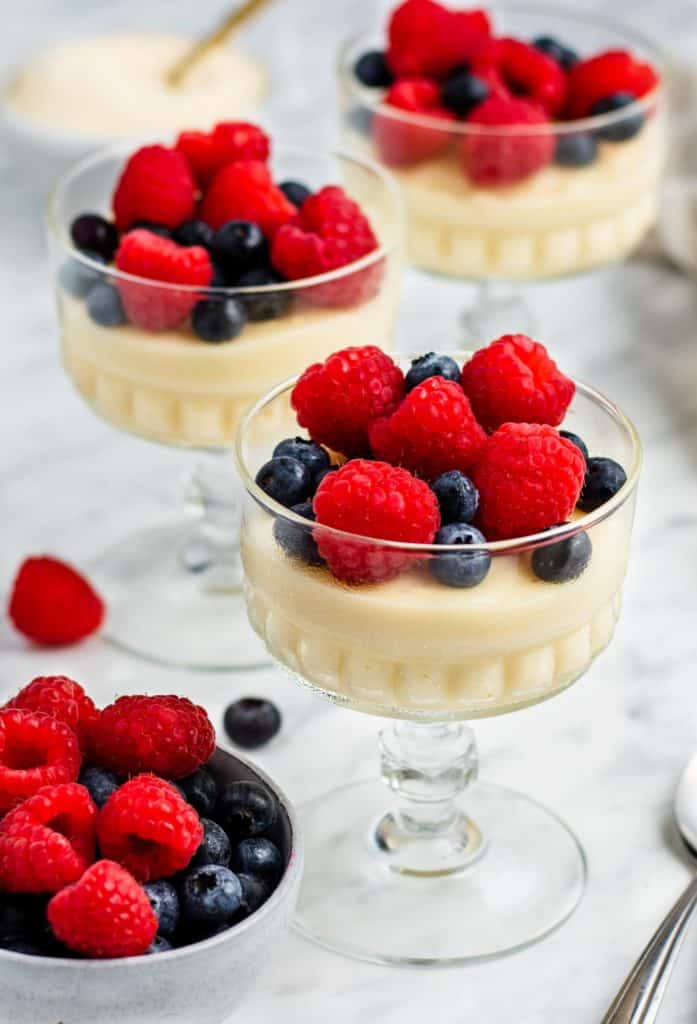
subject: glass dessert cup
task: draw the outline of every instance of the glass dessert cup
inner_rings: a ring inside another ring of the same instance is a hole
[[[108,215],[114,184],[133,146],[126,143],[94,155],[79,165],[56,187],[49,204],[48,217],[52,270],[57,300],[63,364],[75,387],[96,414],[120,430],[155,443],[187,449],[200,454],[189,486],[189,505],[160,525],[129,536],[106,553],[93,568],[93,579],[105,597],[109,611],[106,635],[119,646],[156,661],[201,669],[245,668],[268,663],[267,653],[249,628],[242,599],[238,543],[241,489],[228,470],[235,429],[241,414],[278,380],[363,337],[389,348],[397,309],[400,271],[401,225],[398,192],[387,174],[369,161],[336,153],[320,154],[293,147],[276,146],[272,163],[277,180],[299,180],[314,188],[341,182],[369,216],[380,243],[378,250],[336,271],[300,281],[242,288],[173,285],[125,274],[77,251],[71,243],[69,227],[76,215],[86,211]],[[203,300],[214,313],[232,300],[245,311],[246,322],[235,338],[219,343],[206,342],[193,332],[189,314]]]
[[[587,271],[625,259],[635,249],[657,218],[660,180],[667,153],[665,98],[661,87],[631,105],[610,113],[572,121],[522,126],[487,126],[461,121],[446,121],[408,112],[381,102],[385,91],[363,86],[352,70],[360,54],[385,47],[384,33],[351,38],[341,49],[338,68],[341,123],[345,145],[385,164],[401,185],[408,228],[409,261],[424,273],[477,284],[477,295],[455,332],[456,342],[471,341],[521,330],[534,334],[533,318],[524,294],[530,284]],[[496,33],[526,39],[547,35],[570,42],[583,56],[610,49],[626,49],[663,72],[661,57],[639,34],[601,18],[544,7],[517,7],[502,5],[490,8]],[[586,166],[563,166],[558,160],[581,137],[591,136],[597,145],[596,157]],[[475,158],[494,160],[497,175],[511,182],[478,184],[465,173]],[[538,169],[526,174],[525,167],[537,160]]]
[[[563,922],[577,906],[584,889],[587,865],[579,841],[557,816],[521,793],[478,781],[477,749],[467,720],[507,713],[553,697],[580,678],[613,637],[627,564],[641,455],[636,431],[620,410],[596,391],[580,383],[563,426],[585,438],[592,454],[601,452],[625,465],[627,484],[605,505],[543,534],[467,548],[491,556],[490,570],[480,585],[464,590],[444,585],[429,569],[434,560],[462,557],[462,547],[402,544],[360,537],[310,523],[269,498],[253,481],[279,437],[297,430],[289,399],[292,382],[278,386],[247,415],[238,432],[236,458],[247,492],[241,538],[249,619],[276,661],[297,681],[337,704],[387,719],[378,744],[383,778],[344,786],[307,804],[302,813],[308,855],[296,926],[305,936],[346,955],[377,962],[419,964],[452,963],[502,955],[540,939]],[[382,567],[393,565],[398,574],[385,582],[353,586],[337,581],[323,564],[310,565],[285,553],[314,543],[344,544]],[[586,532],[593,552],[583,575],[567,583],[547,583],[532,572],[532,559],[552,544],[562,543],[580,532]]]

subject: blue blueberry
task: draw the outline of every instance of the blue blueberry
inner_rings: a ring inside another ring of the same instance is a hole
[[[596,160],[598,153],[598,145],[595,136],[589,132],[563,132],[557,135],[554,158],[557,164],[567,167],[582,167],[590,165]]]
[[[475,516],[479,505],[479,492],[471,480],[463,473],[457,470],[453,470],[442,474],[431,484],[431,488],[438,500],[442,524],[457,523],[471,523]]]
[[[242,889],[242,903],[241,912],[245,917],[255,912],[271,895],[272,889],[263,878],[243,872],[239,872],[238,876]]]
[[[189,866],[196,867],[211,864],[216,864],[228,867],[230,862],[231,852],[230,842],[226,833],[218,823],[202,816],[201,820],[204,830],[204,836]]]
[[[118,233],[114,225],[98,214],[86,213],[79,216],[72,222],[70,230],[72,240],[76,248],[82,252],[99,254],[107,262],[111,262],[118,246]]]
[[[46,929],[47,925],[45,914],[46,901],[40,897],[29,895],[12,895],[2,893],[0,897],[0,946],[6,948],[6,943],[19,939],[33,939],[40,935]]]
[[[282,722],[280,711],[274,703],[262,698],[247,697],[236,701],[228,706],[224,714],[224,727],[227,734],[236,745],[246,749],[256,749],[266,744],[279,732]]]
[[[536,576],[542,580],[553,583],[564,583],[579,578],[585,570],[590,560],[592,552],[592,545],[587,533],[582,531],[574,535],[543,547],[537,548],[533,553],[531,561],[532,569]]]
[[[279,185],[279,188],[290,202],[297,207],[300,208],[308,197],[312,194],[310,189],[305,185],[296,181],[290,180],[286,180]]]
[[[292,290],[280,288],[273,290],[271,286],[283,283],[284,279],[274,271],[264,267],[260,267],[248,271],[239,276],[234,283],[236,288],[272,289],[247,294],[239,293],[236,297],[243,307],[248,319],[253,322],[261,322],[281,317],[287,313],[293,301]]]
[[[0,940],[0,948],[9,952],[20,953],[25,955],[40,956],[46,956],[47,954],[44,948],[37,943],[31,941],[30,939],[16,938],[17,939]]]
[[[567,71],[580,60],[576,51],[568,47],[552,37],[546,36],[542,36],[535,39],[532,45],[537,49],[553,59]]]
[[[460,382],[461,374],[459,366],[451,357],[430,352],[412,361],[410,370],[406,374],[405,385],[407,393],[427,379],[435,376],[439,376],[452,381]]]
[[[489,572],[492,556],[486,551],[471,551],[463,550],[462,552],[444,553],[431,558],[429,565],[430,571],[438,581],[449,586],[459,588],[471,588],[481,583]],[[442,527],[436,534],[435,543],[439,545],[456,545],[466,548],[471,545],[485,544],[485,539],[479,530],[466,523],[452,523]]]
[[[594,457],[587,460],[586,473],[582,490],[577,507],[586,512],[592,511],[609,501],[624,485],[627,480],[626,471],[612,458]]]
[[[93,285],[86,297],[86,307],[88,314],[93,321],[101,326],[108,327],[121,326],[128,321],[118,289],[105,281],[100,281]]]
[[[183,246],[201,246],[207,249],[211,247],[213,241],[214,233],[213,229],[204,221],[196,219],[193,219],[182,222],[173,232],[173,240]]]
[[[136,221],[131,224],[128,230],[130,231],[138,229],[145,230],[162,238],[171,240],[173,236],[172,229],[165,225],[149,220],[142,219]]]
[[[234,854],[234,868],[239,872],[261,878],[271,885],[275,885],[283,872],[283,858],[277,846],[267,838],[262,837],[246,838],[240,842]]]
[[[59,281],[62,288],[75,298],[84,298],[93,287],[102,280],[102,274],[96,269],[74,257],[70,257],[61,267],[59,273]],[[107,261],[96,251],[83,251],[82,255],[101,265],[105,265]]]
[[[230,869],[221,865],[212,864],[194,868],[186,874],[181,884],[180,895],[182,914],[187,923],[194,926],[214,927],[230,921],[239,910],[242,904],[242,888],[238,878]]]
[[[86,787],[98,809],[103,807],[109,798],[121,785],[121,781],[115,773],[94,765],[87,765],[82,768],[78,782]]]
[[[172,946],[168,939],[160,935],[157,935],[146,952],[146,955],[154,955],[171,951],[173,947]]]
[[[330,467],[330,456],[322,446],[313,441],[299,437],[283,439],[276,446],[273,451],[273,457],[290,456],[305,464],[315,480]]]
[[[637,135],[645,123],[645,113],[640,109],[635,112],[616,122],[596,130],[596,136],[606,141],[621,142],[629,140]],[[596,102],[591,109],[591,115],[602,115],[616,112],[637,102],[636,98],[631,92],[618,91]]]
[[[288,456],[281,456],[273,458],[262,466],[255,478],[257,485],[270,497],[286,507],[292,507],[305,501],[312,493],[312,476],[306,465],[298,459]]]
[[[476,107],[486,100],[490,93],[489,87],[485,81],[466,70],[460,70],[446,78],[441,87],[441,101],[444,107],[450,110],[460,117],[466,117]]]
[[[180,916],[180,900],[176,889],[170,882],[163,879],[147,883],[143,887],[147,895],[154,913],[158,920],[158,932],[169,939],[174,933],[178,925]]]
[[[232,220],[222,225],[214,234],[211,245],[212,254],[229,276],[238,277],[249,270],[268,265],[268,246],[266,238],[260,227],[253,222],[241,220]]]
[[[278,813],[277,803],[272,793],[261,783],[246,780],[229,783],[221,790],[216,808],[216,819],[230,836],[238,840],[245,838],[258,836],[268,831],[275,823]]]
[[[387,88],[394,82],[394,76],[389,65],[386,54],[382,51],[373,50],[362,54],[357,60],[354,66],[354,72],[361,84],[373,88]]]
[[[560,430],[559,432],[560,436],[571,442],[579,450],[583,456],[585,461],[588,462],[589,456],[589,451],[584,441],[576,434],[570,431]]]
[[[244,328],[246,321],[246,315],[241,303],[237,299],[230,297],[224,298],[212,298],[199,301],[194,308],[191,320],[193,328],[198,337],[207,342],[218,343],[230,341],[239,335]]]
[[[311,530],[300,526],[279,516],[274,523],[273,532],[275,540],[288,556],[299,560],[311,566],[319,566],[324,563]],[[291,507],[291,511],[302,517],[311,521],[315,521],[315,516],[311,501],[307,501]]]
[[[188,776],[178,780],[178,784],[188,803],[192,805],[200,816],[209,816],[213,811],[217,797],[217,784],[212,774],[203,767]]]

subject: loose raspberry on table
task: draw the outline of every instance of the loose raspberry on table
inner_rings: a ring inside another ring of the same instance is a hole
[[[96,845],[97,810],[87,790],[76,782],[44,787],[8,813],[0,823],[0,890],[16,893],[55,892],[77,880],[94,860]]]
[[[549,425],[506,423],[487,439],[473,473],[473,480],[480,493],[480,505],[478,523],[488,540],[498,540],[524,536],[542,532],[567,519],[573,512],[582,488],[585,472],[585,461],[579,449]]]
[[[270,139],[259,126],[244,122],[221,122],[215,126],[212,132],[188,131],[179,134],[175,148],[184,155],[190,166],[199,187],[204,188],[208,186],[217,172],[226,164],[241,160],[252,160],[265,162],[270,154]]]
[[[407,543],[431,543],[440,524],[440,516],[437,499],[428,486],[405,470],[382,462],[357,459],[346,463],[339,470],[324,477],[315,496],[313,504],[318,524],[377,540],[401,541]],[[336,537],[318,528],[315,535],[319,550],[335,577],[351,584],[383,582],[396,576],[406,568],[415,557],[411,553],[352,538]]]
[[[297,214],[297,209],[274,183],[267,164],[257,160],[240,160],[222,167],[215,176],[201,203],[199,216],[215,230],[231,220],[244,220],[256,223],[270,240],[279,228]]]
[[[514,184],[527,178],[548,164],[553,158],[555,143],[546,114],[536,105],[526,100],[492,95],[475,109],[466,120],[475,129],[463,136],[462,155],[465,173],[475,184],[490,186]],[[509,129],[516,126],[525,127],[519,134]],[[476,130],[479,125],[485,130],[480,132]]]
[[[89,636],[101,626],[105,611],[103,601],[85,578],[65,562],[48,556],[26,558],[20,568],[14,582],[8,608],[8,614],[16,629],[35,643],[47,646],[60,646],[74,643]]]
[[[423,78],[407,78],[394,83],[387,93],[384,102],[387,107],[395,108],[393,115],[386,109],[375,113],[372,123],[373,140],[382,161],[389,166],[409,166],[433,157],[449,145],[453,138],[451,129],[447,126],[455,123],[455,114],[441,103],[441,90],[438,84],[432,80]],[[445,123],[443,128],[410,122],[402,116],[401,111],[436,119]]]
[[[26,686],[14,697],[6,703],[5,708],[19,708],[34,712],[42,712],[66,724],[75,731],[82,745],[85,741],[86,731],[99,715],[93,702],[81,685],[67,676],[38,676]]]
[[[0,710],[0,815],[34,794],[44,786],[76,782],[82,761],[77,736],[69,726],[44,714],[11,708]]]
[[[553,118],[561,112],[565,105],[567,92],[567,78],[565,72],[556,61],[530,44],[514,38],[497,39],[496,69],[511,93],[540,105],[549,117]]]
[[[505,335],[475,353],[462,370],[462,387],[469,399],[476,418],[487,431],[494,431],[505,422],[545,423],[556,427],[561,423],[575,392],[575,384],[559,370],[544,346],[523,335]]]
[[[136,229],[123,236],[115,257],[116,267],[124,273],[146,279],[145,283],[118,278],[117,285],[128,318],[142,329],[155,331],[175,328],[186,318],[202,296],[194,287],[206,288],[212,281],[213,269],[209,253],[201,246],[182,246],[145,229]],[[179,290],[171,285],[185,285],[186,289]]]
[[[659,77],[656,71],[650,64],[638,60],[629,53],[619,50],[611,50],[579,62],[572,67],[568,76],[568,99],[566,111],[568,118],[580,118],[588,116],[598,102],[618,92],[627,92],[639,99],[651,92],[659,83]]]
[[[161,145],[153,145],[140,148],[129,158],[119,179],[113,197],[113,208],[116,225],[120,232],[126,231],[135,221],[146,220],[172,228],[193,217],[195,212],[196,184],[189,164],[181,152]]]
[[[47,911],[49,923],[56,937],[69,948],[90,958],[108,958],[136,956],[146,952],[156,935],[158,923],[146,893],[131,875],[118,864],[108,860],[100,860],[89,868],[78,882],[65,888],[51,899]]]
[[[187,867],[201,842],[204,830],[197,812],[186,802],[173,785],[154,775],[142,774],[131,779],[114,792],[100,811],[98,826],[99,847],[105,856],[123,865],[142,883],[169,876]]]
[[[402,466],[425,479],[432,479],[450,470],[469,471],[474,464],[486,438],[485,432],[475,418],[468,400],[459,384],[439,377],[430,377],[413,389],[392,415],[375,421],[370,427],[369,436],[372,451],[377,457],[393,464]]]
[[[393,412],[404,395],[404,377],[402,371],[388,355],[375,346],[368,345],[340,350],[327,358],[324,362],[311,365],[300,377],[292,391],[291,401],[300,425],[306,428],[313,440],[347,456],[366,454],[369,450],[368,429],[373,420]]]
[[[387,57],[390,68],[397,78],[419,76],[442,78],[456,66],[470,61],[491,33],[489,18],[483,10],[453,11],[432,0],[407,0],[394,10],[388,26],[388,48]]]
[[[327,186],[307,198],[298,214],[276,232],[272,245],[271,260],[275,268],[290,280],[299,280],[323,274],[348,266],[375,251],[379,244],[368,219],[356,202],[349,198],[341,187]],[[314,304],[329,307],[349,307],[367,301],[377,295],[384,272],[384,260],[329,282],[314,285],[303,292],[303,297]]]
[[[90,728],[87,745],[91,760],[99,766],[124,775],[150,771],[174,779],[185,777],[200,768],[211,756],[215,748],[215,731],[205,710],[185,698],[174,696],[155,696],[135,695],[121,697],[103,710]]]

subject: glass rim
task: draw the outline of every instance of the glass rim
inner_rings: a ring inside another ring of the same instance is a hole
[[[370,99],[371,89],[362,85],[355,77],[349,57],[359,41],[368,41],[374,37],[368,32],[355,34],[344,41],[339,50],[337,70],[340,79],[358,105],[393,121],[413,126],[431,128],[458,137],[477,136],[497,137],[550,135],[556,136],[602,130],[616,125],[637,114],[642,114],[657,106],[665,91],[664,82],[667,61],[663,52],[650,40],[621,21],[600,16],[588,8],[571,12],[563,11],[551,4],[536,4],[520,6],[512,3],[496,3],[490,8],[494,14],[497,9],[513,14],[559,17],[563,14],[565,20],[613,31],[624,36],[649,54],[660,75],[659,84],[648,93],[616,111],[565,121],[551,121],[543,125],[506,125],[502,126],[478,125],[466,121],[448,120],[402,110],[384,103],[380,96]]]
[[[101,148],[80,160],[58,179],[45,202],[45,221],[50,235],[54,242],[61,247],[66,257],[113,281],[122,281],[163,292],[192,293],[198,296],[222,297],[275,295],[279,293],[298,294],[317,286],[340,281],[377,264],[393,255],[399,248],[399,237],[387,243],[380,241],[378,248],[357,260],[331,271],[298,280],[282,281],[264,285],[239,287],[227,285],[207,286],[164,282],[131,274],[92,259],[76,247],[57,212],[57,205],[63,192],[82,175],[110,157],[132,154],[138,144],[130,140],[123,140],[118,143]],[[384,186],[394,210],[390,221],[398,234],[402,223],[401,198],[396,180],[380,163],[368,157],[333,148],[317,153],[300,145],[282,144],[272,148],[271,156],[285,153],[315,157],[324,156],[355,165],[370,174]]]
[[[467,552],[485,552],[495,556],[519,553],[544,547],[588,530],[609,518],[630,499],[637,487],[642,464],[642,446],[636,426],[617,405],[596,389],[580,380],[574,379],[577,391],[607,413],[629,436],[632,446],[632,461],[625,484],[609,501],[576,519],[542,532],[503,540],[467,545]],[[282,519],[306,530],[320,529],[323,535],[349,542],[378,545],[384,549],[432,556],[462,553],[462,545],[443,545],[395,541],[348,532],[308,520],[271,498],[259,487],[247,466],[244,451],[244,444],[247,433],[256,417],[282,395],[292,389],[300,375],[296,375],[280,383],[253,405],[241,420],[236,432],[234,446],[235,463],[245,488],[254,501],[277,519]],[[448,352],[447,354],[461,361],[470,357],[472,352]],[[399,359],[414,359],[417,353],[394,353]]]

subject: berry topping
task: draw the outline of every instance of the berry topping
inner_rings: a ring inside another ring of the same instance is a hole
[[[221,789],[216,809],[216,819],[230,836],[238,840],[266,833],[276,822],[278,811],[276,802],[270,791],[260,783],[249,781],[237,781],[228,784]]]
[[[513,38],[505,38],[498,41],[498,51],[497,70],[512,93],[537,104],[552,118],[561,112],[566,100],[566,75],[557,62],[539,49],[524,42]]]
[[[176,150],[160,145],[141,147],[128,160],[116,186],[113,198],[113,207],[117,229],[122,232],[127,230],[138,220],[148,220],[172,228],[193,217],[195,210],[196,186],[190,167],[183,155]]]
[[[273,457],[288,456],[294,458],[303,463],[308,468],[314,483],[330,467],[330,457],[326,450],[315,442],[301,437],[282,439],[273,450]]]
[[[589,452],[586,444],[577,434],[564,430],[559,431],[561,437],[565,438],[577,447],[583,456],[585,461],[587,462],[589,458]]]
[[[184,157],[199,187],[204,188],[208,185],[219,168],[218,159],[212,140],[212,133],[197,131],[184,131],[178,136],[175,146],[176,150]]]
[[[540,36],[535,39],[532,44],[535,48],[554,60],[566,71],[579,61],[579,56],[575,51],[552,37],[546,36]]]
[[[256,224],[267,237],[272,238],[278,229],[298,212],[273,182],[270,170],[264,162],[250,160],[242,160],[225,166],[217,173],[204,197],[200,210],[200,217],[216,230],[230,221],[247,221]]]
[[[264,881],[256,876],[239,871],[238,876],[242,889],[242,909],[246,917],[254,912],[268,899],[271,894],[271,887]]]
[[[242,840],[235,851],[233,859],[235,871],[258,877],[274,885],[281,876],[283,869],[283,859],[278,847],[266,837],[253,837]]]
[[[86,213],[79,216],[72,222],[70,230],[72,240],[77,249],[86,253],[97,253],[107,262],[111,261],[118,245],[118,233],[114,225],[98,214]]]
[[[360,56],[354,66],[354,72],[359,81],[364,85],[371,88],[387,88],[392,84],[394,77],[385,53],[381,51],[368,51]]]
[[[157,920],[146,894],[129,873],[116,863],[106,860],[100,860],[87,870],[78,882],[64,889],[53,897],[48,906],[48,919],[57,938],[71,949],[92,958],[107,958],[135,956],[145,953],[154,939],[157,931]]]
[[[389,48],[387,57],[391,71],[399,77],[424,76],[437,78],[445,76],[456,66],[470,60],[490,35],[490,24],[486,14],[483,10],[452,11],[433,0],[406,0],[392,14],[388,29]]]
[[[188,924],[197,928],[207,928],[230,923],[242,905],[242,890],[238,877],[225,866],[213,864],[195,868],[187,874],[182,883],[180,893],[182,914]]]
[[[476,488],[470,479],[457,469],[442,474],[432,482],[431,488],[438,501],[442,524],[457,523],[455,524],[471,523],[475,518],[479,504],[479,496]]]
[[[396,465],[401,465],[425,479],[432,479],[449,470],[458,469],[466,473],[474,464],[487,435],[475,418],[469,401],[458,384],[440,377],[430,377],[411,391],[392,415],[375,421],[370,429],[371,448],[376,457]]]
[[[449,552],[437,555],[429,561],[429,568],[434,577],[445,585],[457,588],[470,588],[479,585],[490,571],[491,557],[487,551],[465,551]],[[466,548],[473,545],[481,545],[487,543],[479,530],[467,523],[458,523],[454,522],[441,527],[435,538],[435,543],[441,545],[454,545]]]
[[[442,105],[460,117],[467,117],[474,108],[486,100],[490,94],[490,88],[485,80],[466,70],[460,70],[452,74],[442,83],[440,96]]]
[[[557,135],[554,157],[555,162],[561,166],[570,167],[581,167],[590,165],[596,160],[598,152],[598,146],[595,135],[589,132],[564,132]]]
[[[203,838],[190,864],[191,868],[212,864],[216,864],[228,867],[231,856],[231,846],[228,836],[221,826],[214,821],[203,817],[201,821],[204,831]]]
[[[609,501],[623,487],[627,480],[626,472],[614,459],[602,457],[595,457],[587,459],[585,478],[582,491],[578,503],[578,507],[586,512],[592,511]]]
[[[240,276],[235,282],[235,286],[240,289],[255,289],[256,291],[245,293],[240,291],[236,297],[242,305],[249,320],[255,322],[259,322],[279,318],[289,311],[293,300],[292,290],[280,288],[274,290],[272,286],[281,284],[284,280],[280,275],[268,268],[257,268],[248,271]]]
[[[163,330],[178,326],[192,310],[200,296],[194,288],[210,286],[213,272],[210,256],[204,247],[183,247],[168,239],[161,238],[148,230],[136,229],[123,236],[116,257],[116,267],[126,274],[146,279],[142,282],[118,278],[118,286],[125,311],[132,322],[146,330]],[[182,285],[188,288],[158,287],[151,282],[161,282],[165,285]]]
[[[307,429],[313,440],[347,456],[364,454],[369,450],[368,429],[374,420],[390,413],[396,408],[404,393],[403,373],[390,357],[375,346],[346,348],[328,357],[325,362],[311,365],[301,376],[293,389],[291,399],[299,424]]]
[[[268,264],[268,246],[265,236],[257,224],[243,220],[233,220],[223,224],[213,235],[211,246],[211,252],[217,264],[222,268],[229,280],[234,280],[247,271]]]
[[[386,111],[375,115],[372,124],[373,137],[381,160],[389,166],[409,166],[434,156],[450,143],[451,135],[447,127],[441,128],[419,123],[414,123],[398,114],[391,114]],[[405,78],[395,83],[385,97],[385,104],[397,110],[447,122],[453,122],[456,115],[443,104],[439,85],[428,78]]]
[[[337,186],[327,186],[308,198],[292,220],[280,228],[273,240],[271,258],[274,267],[287,279],[294,280],[312,277],[337,270],[363,258],[378,249],[378,241],[367,218],[358,204],[347,196],[343,189]],[[316,305],[334,307],[351,306],[367,301],[376,295],[384,272],[384,261],[381,260],[352,274],[339,277],[335,280],[316,285],[305,293],[305,298]]]
[[[160,935],[157,935],[144,955],[155,955],[157,954],[171,951],[173,947],[167,939]]]
[[[287,180],[279,184],[280,189],[289,201],[298,208],[302,207],[303,203],[311,195],[311,191],[305,184],[291,180]]]
[[[553,135],[546,127],[549,123],[548,118],[535,103],[515,97],[492,96],[470,113],[468,123],[485,127],[491,131],[467,133],[463,140],[463,157],[466,173],[474,183],[485,186],[510,185],[525,179],[548,164],[553,157],[555,145]],[[516,125],[525,126],[526,131],[517,134],[508,130],[496,132],[497,127],[509,128]]]
[[[42,787],[75,782],[79,773],[81,758],[76,734],[66,724],[44,714],[20,709],[2,709],[0,713],[0,815],[39,791]]]
[[[112,795],[100,812],[98,827],[99,845],[103,855],[120,863],[140,881],[147,882],[168,876],[187,867],[203,839],[203,829],[198,814],[181,796],[173,785],[156,776],[144,774],[131,778]]]
[[[88,265],[80,259],[74,257],[68,259],[61,267],[59,273],[59,282],[64,291],[76,298],[85,298],[92,289],[104,279],[98,270]],[[100,254],[94,251],[84,251],[81,255],[100,265],[105,265],[106,261]]]
[[[74,643],[89,636],[101,626],[105,610],[102,600],[84,577],[67,564],[51,557],[29,557],[20,568],[14,582],[8,608],[9,617],[18,631],[39,645],[58,646]]]
[[[215,732],[205,710],[185,698],[174,696],[123,696],[104,709],[90,731],[89,743],[93,761],[120,774],[133,774],[141,772],[152,772],[171,778],[178,779],[189,775],[203,765],[211,756],[215,748]]]
[[[590,560],[592,552],[592,545],[587,533],[579,532],[570,537],[537,549],[533,553],[531,561],[532,570],[537,577],[547,582],[556,583],[564,583],[579,578],[585,570]]]
[[[274,538],[283,551],[290,557],[297,559],[311,566],[318,566],[323,564],[323,560],[320,555],[311,529],[302,527],[279,516],[275,521],[273,529]],[[307,501],[291,507],[291,511],[312,522],[316,521],[311,501]]]
[[[227,164],[243,160],[249,160],[265,162],[270,155],[270,141],[261,128],[253,124],[242,122],[224,122],[216,125],[212,133],[196,132],[184,132],[179,135],[176,147],[186,158],[200,187],[205,188],[211,181],[218,170]]]
[[[105,281],[95,283],[86,296],[86,307],[88,314],[93,321],[100,326],[109,327],[121,326],[127,322],[127,318],[121,297],[117,288]]]
[[[76,782],[44,787],[8,813],[0,824],[0,888],[5,891],[31,893],[56,892],[78,879],[95,858],[97,810],[87,790]]]
[[[207,816],[212,814],[217,798],[218,790],[216,781],[209,771],[204,768],[200,768],[189,776],[179,779],[177,787],[183,794],[188,803],[192,805],[199,815]]]
[[[57,720],[65,723],[84,741],[88,729],[98,716],[98,712],[93,702],[81,685],[65,676],[44,676],[35,678],[4,706],[8,708],[17,708],[38,713],[42,712]]]
[[[235,298],[221,296],[198,302],[192,311],[191,324],[194,331],[199,338],[210,343],[220,343],[230,341],[237,337],[242,331],[246,322],[246,316],[244,308],[239,300]]]
[[[547,425],[519,423],[506,423],[487,439],[472,478],[480,493],[480,508],[478,522],[487,537],[492,540],[512,538],[539,533],[568,518],[577,503],[584,477],[585,465],[582,455],[574,445],[559,436],[555,429]]]
[[[273,458],[263,465],[256,474],[255,481],[260,488],[274,500],[288,507],[296,505],[308,498],[314,488],[311,474],[307,466],[297,459],[289,456],[281,456]]]
[[[428,378],[436,376],[460,383],[461,372],[457,363],[451,357],[430,352],[413,360],[405,379],[405,389],[408,393]]]
[[[170,939],[176,930],[179,921],[180,911],[179,897],[175,888],[171,883],[165,880],[159,880],[147,883],[143,887],[158,922],[158,933]]]
[[[208,249],[211,247],[214,235],[213,229],[203,221],[199,219],[193,219],[184,222],[177,227],[172,234],[172,239],[178,244],[182,246],[201,246]]]
[[[336,472],[326,475],[315,494],[314,505],[317,523],[360,536],[380,540],[427,544],[431,542],[440,524],[437,500],[428,486],[405,470],[382,462],[357,459],[347,463]],[[319,529],[315,536],[320,554],[327,562],[334,576],[351,584],[385,581],[398,575],[414,557],[409,553],[354,539],[330,535]]]
[[[82,768],[79,777],[79,783],[86,788],[97,808],[101,809],[110,797],[121,786],[121,779],[114,773],[95,765],[87,765]]]
[[[280,731],[282,721],[280,711],[273,702],[260,698],[247,697],[234,702],[228,706],[224,714],[224,727],[227,734],[234,743],[245,749],[255,749],[265,745]]]
[[[640,109],[615,123],[596,129],[596,136],[609,142],[621,142],[629,140],[638,134],[645,122],[645,114]],[[632,93],[619,91],[611,94],[595,103],[591,109],[591,115],[601,115],[613,113],[636,103],[636,98]]]
[[[543,346],[524,335],[505,335],[474,354],[462,370],[462,386],[480,423],[489,431],[493,431],[506,422],[544,423],[555,426],[561,422],[575,393],[575,385],[571,379],[562,374]]]
[[[619,50],[611,50],[579,62],[572,67],[568,76],[568,101],[566,113],[571,118],[587,117],[598,102],[617,92],[631,93],[635,99],[643,97],[656,87],[659,81],[658,75],[650,65],[636,59],[629,53]]]

